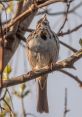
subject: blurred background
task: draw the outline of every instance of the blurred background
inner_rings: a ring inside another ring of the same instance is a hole
[[[8,88],[9,91],[12,99],[13,107],[14,112],[17,114],[17,117],[23,117],[22,114],[22,105],[20,96],[18,96],[18,94],[25,90],[26,93],[27,91],[26,95],[23,100],[25,112],[27,113],[27,117],[33,117],[31,116],[40,117],[64,117],[65,103],[65,95],[67,98],[67,110],[69,111],[66,115],[66,117],[82,117],[82,89],[79,85],[78,83],[68,76],[58,71],[57,71],[50,73],[48,77],[48,93],[49,109],[49,113],[47,114],[45,113],[41,114],[36,111],[37,97],[37,84],[34,80],[27,82],[23,85],[19,85]],[[33,20],[30,26],[31,29],[35,29],[37,22],[43,15],[45,10],[46,12],[47,10],[47,17],[50,23],[51,28],[54,32],[58,33],[61,27],[65,20],[65,13],[67,8],[67,4],[61,3],[55,3],[41,9],[40,8],[37,14]],[[10,61],[9,64],[11,66],[12,70],[9,76],[11,78],[26,73],[31,70],[31,68],[28,61],[26,57],[25,50],[25,44],[22,40],[16,52]],[[64,32],[68,32],[66,31],[71,30],[78,26],[82,24],[82,1],[80,0],[75,0],[70,3],[70,5],[66,22],[64,26],[61,31]],[[61,41],[66,43],[72,47],[78,50],[81,48],[81,43],[80,45],[79,41],[82,37],[82,28],[80,27],[79,29],[69,34],[61,36],[59,36],[59,38]],[[76,70],[70,69],[64,69],[67,71],[79,77],[79,79],[82,79],[82,59],[79,59],[74,65],[76,68]],[[62,60],[66,58],[72,54],[72,51],[60,44],[59,60]],[[15,11],[15,6],[13,11],[11,6],[11,9],[7,9],[6,14],[3,10],[2,17],[3,21],[9,20],[12,16]],[[28,36],[30,33],[31,32],[26,32],[24,37],[28,37]],[[17,2],[11,2],[12,7]],[[65,90],[67,94],[66,96],[65,94]],[[5,116],[9,116],[8,114]],[[7,98],[9,97],[8,95]]]

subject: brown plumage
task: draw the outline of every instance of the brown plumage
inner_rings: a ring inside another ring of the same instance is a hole
[[[39,20],[36,27],[36,30],[34,31],[28,36],[26,45],[27,45],[26,51],[30,65],[31,65],[33,70],[38,70],[43,67],[51,63],[52,62],[56,62],[58,58],[59,50],[59,42],[58,38],[55,33],[53,33],[49,25],[49,23],[46,16],[45,16]],[[38,82],[38,98],[37,107],[37,111],[41,113],[44,112],[48,113],[49,111],[48,103],[47,94],[47,78],[48,74],[41,76],[35,80],[39,81]]]
[[[49,111],[48,105],[47,92],[47,80],[46,76],[41,76],[39,81],[38,84],[38,96],[37,107],[37,111],[41,113],[44,112],[48,113]]]

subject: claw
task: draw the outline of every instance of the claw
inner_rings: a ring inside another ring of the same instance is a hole
[[[33,71],[31,71],[27,73],[30,77],[33,73]]]
[[[48,66],[52,71],[53,69],[54,63],[50,63]]]

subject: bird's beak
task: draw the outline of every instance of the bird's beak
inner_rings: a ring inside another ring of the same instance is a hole
[[[43,18],[43,21],[47,20],[47,15],[45,14]]]

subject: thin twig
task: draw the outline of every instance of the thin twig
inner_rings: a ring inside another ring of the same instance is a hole
[[[21,95],[21,99],[22,109],[22,113],[23,117],[26,117],[26,114],[24,106],[24,101],[22,96]]]
[[[4,99],[7,93],[7,87],[6,89],[3,96],[0,98],[0,101]]]
[[[6,88],[8,95],[9,95],[12,106],[13,110],[14,109],[13,105],[12,98],[8,89]]]
[[[74,28],[70,30],[68,30],[65,32],[61,32],[57,35],[60,36],[64,36],[72,33],[76,31],[81,28],[82,28],[82,24],[79,25]]]
[[[67,102],[68,102],[67,98],[68,96],[67,88],[65,88],[65,98],[64,109],[64,113],[63,117],[67,117],[66,116],[69,111],[67,107]]]
[[[12,110],[10,106],[4,98],[3,100],[8,107],[11,112]]]
[[[64,27],[66,23],[67,19],[70,6],[70,4],[71,3],[67,2],[67,8],[64,21],[58,32],[59,35],[60,32]]]
[[[69,49],[74,52],[77,52],[78,50],[67,44],[61,41],[59,41],[60,43],[61,44]]]
[[[45,14],[46,12],[47,15],[56,16],[61,15],[65,15],[66,13],[66,11],[62,11],[58,12],[50,13],[50,10],[48,9],[43,11],[42,11],[37,14],[38,15]],[[82,2],[79,3],[79,4],[72,8],[68,11],[68,14],[76,12],[74,11],[76,10],[82,6]]]
[[[80,87],[82,87],[82,81],[77,77],[79,76],[74,76],[73,74],[68,72],[64,70],[57,70],[67,75],[74,80],[79,83]]]

